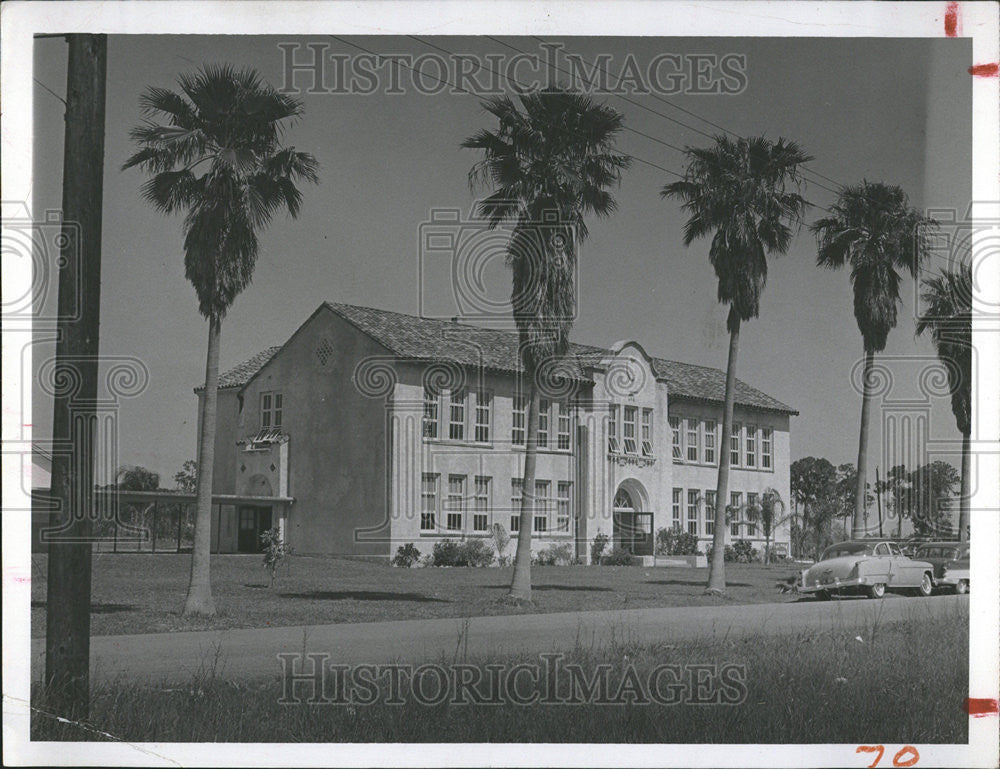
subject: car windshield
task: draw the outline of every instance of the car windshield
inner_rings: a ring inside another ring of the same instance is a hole
[[[843,556],[859,554],[870,554],[871,545],[866,543],[852,543],[848,542],[831,546],[823,554],[822,560],[826,560]]]

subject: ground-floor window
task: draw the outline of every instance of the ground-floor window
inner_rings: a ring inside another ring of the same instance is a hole
[[[546,533],[548,530],[548,524],[551,500],[550,495],[550,481],[536,481],[535,486],[535,491],[536,497],[534,506],[533,529],[533,533]]]
[[[463,520],[466,476],[449,475],[446,526],[448,531],[461,531],[463,527]]]
[[[484,532],[488,530],[491,504],[491,496],[492,478],[489,477],[477,476],[475,480],[475,510],[473,518],[473,530],[477,532]]]
[[[742,512],[742,492],[731,492],[731,533],[734,537],[740,535],[740,520]]]
[[[522,501],[524,484],[522,478],[512,478],[511,483],[511,507],[510,530],[513,534],[519,532],[520,512]]]
[[[436,523],[438,488],[439,476],[436,474],[429,474],[425,473],[422,477],[421,504],[421,512],[420,527],[421,531],[433,531],[436,527]]]
[[[682,528],[682,499],[683,489],[679,488],[673,488],[672,493],[672,522],[674,531],[680,532]]]
[[[556,519],[556,532],[569,533],[570,510],[571,498],[571,483],[567,482],[558,482],[558,489]]]
[[[751,537],[757,536],[758,500],[758,493],[747,493],[747,500],[746,523],[746,536]]]
[[[688,533],[697,536],[698,534],[698,508],[699,494],[698,490],[688,490],[688,497],[687,501],[688,505],[687,515],[688,521]]]
[[[715,506],[716,490],[705,490],[705,534],[709,536],[714,536],[715,514]]]

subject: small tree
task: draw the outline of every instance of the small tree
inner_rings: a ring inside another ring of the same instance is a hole
[[[291,549],[283,541],[278,527],[273,527],[260,535],[263,552],[263,565],[268,571],[270,580],[269,587],[273,587],[275,577],[277,569],[291,553]]]
[[[760,521],[765,540],[764,564],[769,564],[771,555],[771,540],[777,528],[789,520],[789,516],[786,512],[786,506],[777,490],[769,487],[762,493],[756,513]]]
[[[493,543],[497,553],[498,563],[500,567],[504,567],[508,565],[509,557],[503,554],[510,541],[510,537],[506,530],[501,523],[495,522],[492,527],[491,532]]]
[[[177,489],[185,493],[192,494],[196,492],[197,486],[197,462],[194,460],[186,460],[182,466],[182,470],[174,475],[174,479]]]

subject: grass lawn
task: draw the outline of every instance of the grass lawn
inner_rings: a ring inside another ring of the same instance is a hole
[[[396,569],[385,564],[351,559],[293,556],[270,589],[260,556],[220,555],[212,557],[212,585],[218,615],[210,620],[185,620],[180,615],[187,589],[190,555],[160,554],[95,554],[93,562],[92,634],[104,635],[236,627],[255,627],[510,614],[526,611],[500,603],[511,578],[511,568],[446,568]],[[728,593],[723,599],[703,594],[708,569],[620,567],[533,567],[534,608],[529,611],[544,612],[795,601],[797,596],[779,593],[774,584],[796,573],[794,566],[727,564]],[[35,555],[32,572],[32,636],[45,635],[46,556]]]
[[[548,703],[519,704],[507,695],[488,705],[483,700],[429,703],[427,689],[422,700],[405,681],[395,699],[385,679],[376,675],[377,695],[365,702],[308,703],[309,694],[299,691],[297,703],[280,703],[284,691],[280,680],[251,684],[200,678],[180,688],[164,689],[125,683],[94,688],[90,719],[82,726],[52,719],[39,692],[33,695],[32,739],[215,742],[484,742],[781,743],[923,744],[967,742],[968,717],[961,707],[968,692],[968,610],[956,610],[955,617],[861,624],[856,627],[778,638],[763,636],[730,641],[716,639],[677,645],[617,643],[601,649],[576,648],[564,659],[590,676],[605,664],[611,697],[577,697],[570,707],[573,680],[557,675],[538,678],[537,690],[554,692]],[[617,703],[629,668],[644,683],[662,665],[678,666],[683,685],[675,703],[644,697]],[[708,704],[691,686],[694,665],[740,670],[738,696]],[[537,657],[441,660],[443,670],[478,669],[487,682],[487,664],[509,672],[522,662],[545,670]],[[483,586],[489,578],[477,572],[462,579]],[[647,577],[638,568],[626,584],[641,585]],[[624,580],[610,571],[609,576],[591,579]]]

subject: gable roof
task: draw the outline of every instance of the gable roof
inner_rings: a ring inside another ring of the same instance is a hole
[[[517,333],[469,325],[452,321],[424,318],[383,310],[353,305],[326,302],[324,306],[353,325],[399,358],[415,360],[452,360],[462,365],[479,366],[502,372],[517,373],[522,371]],[[703,402],[720,403],[724,400],[725,372],[712,368],[652,357],[651,362],[656,377],[666,384],[669,397]],[[793,414],[799,411],[737,379],[735,405]],[[272,347],[220,376],[220,388],[245,385],[281,348]],[[572,343],[571,348],[578,378],[593,381],[586,369],[597,367],[611,352],[606,348]]]

